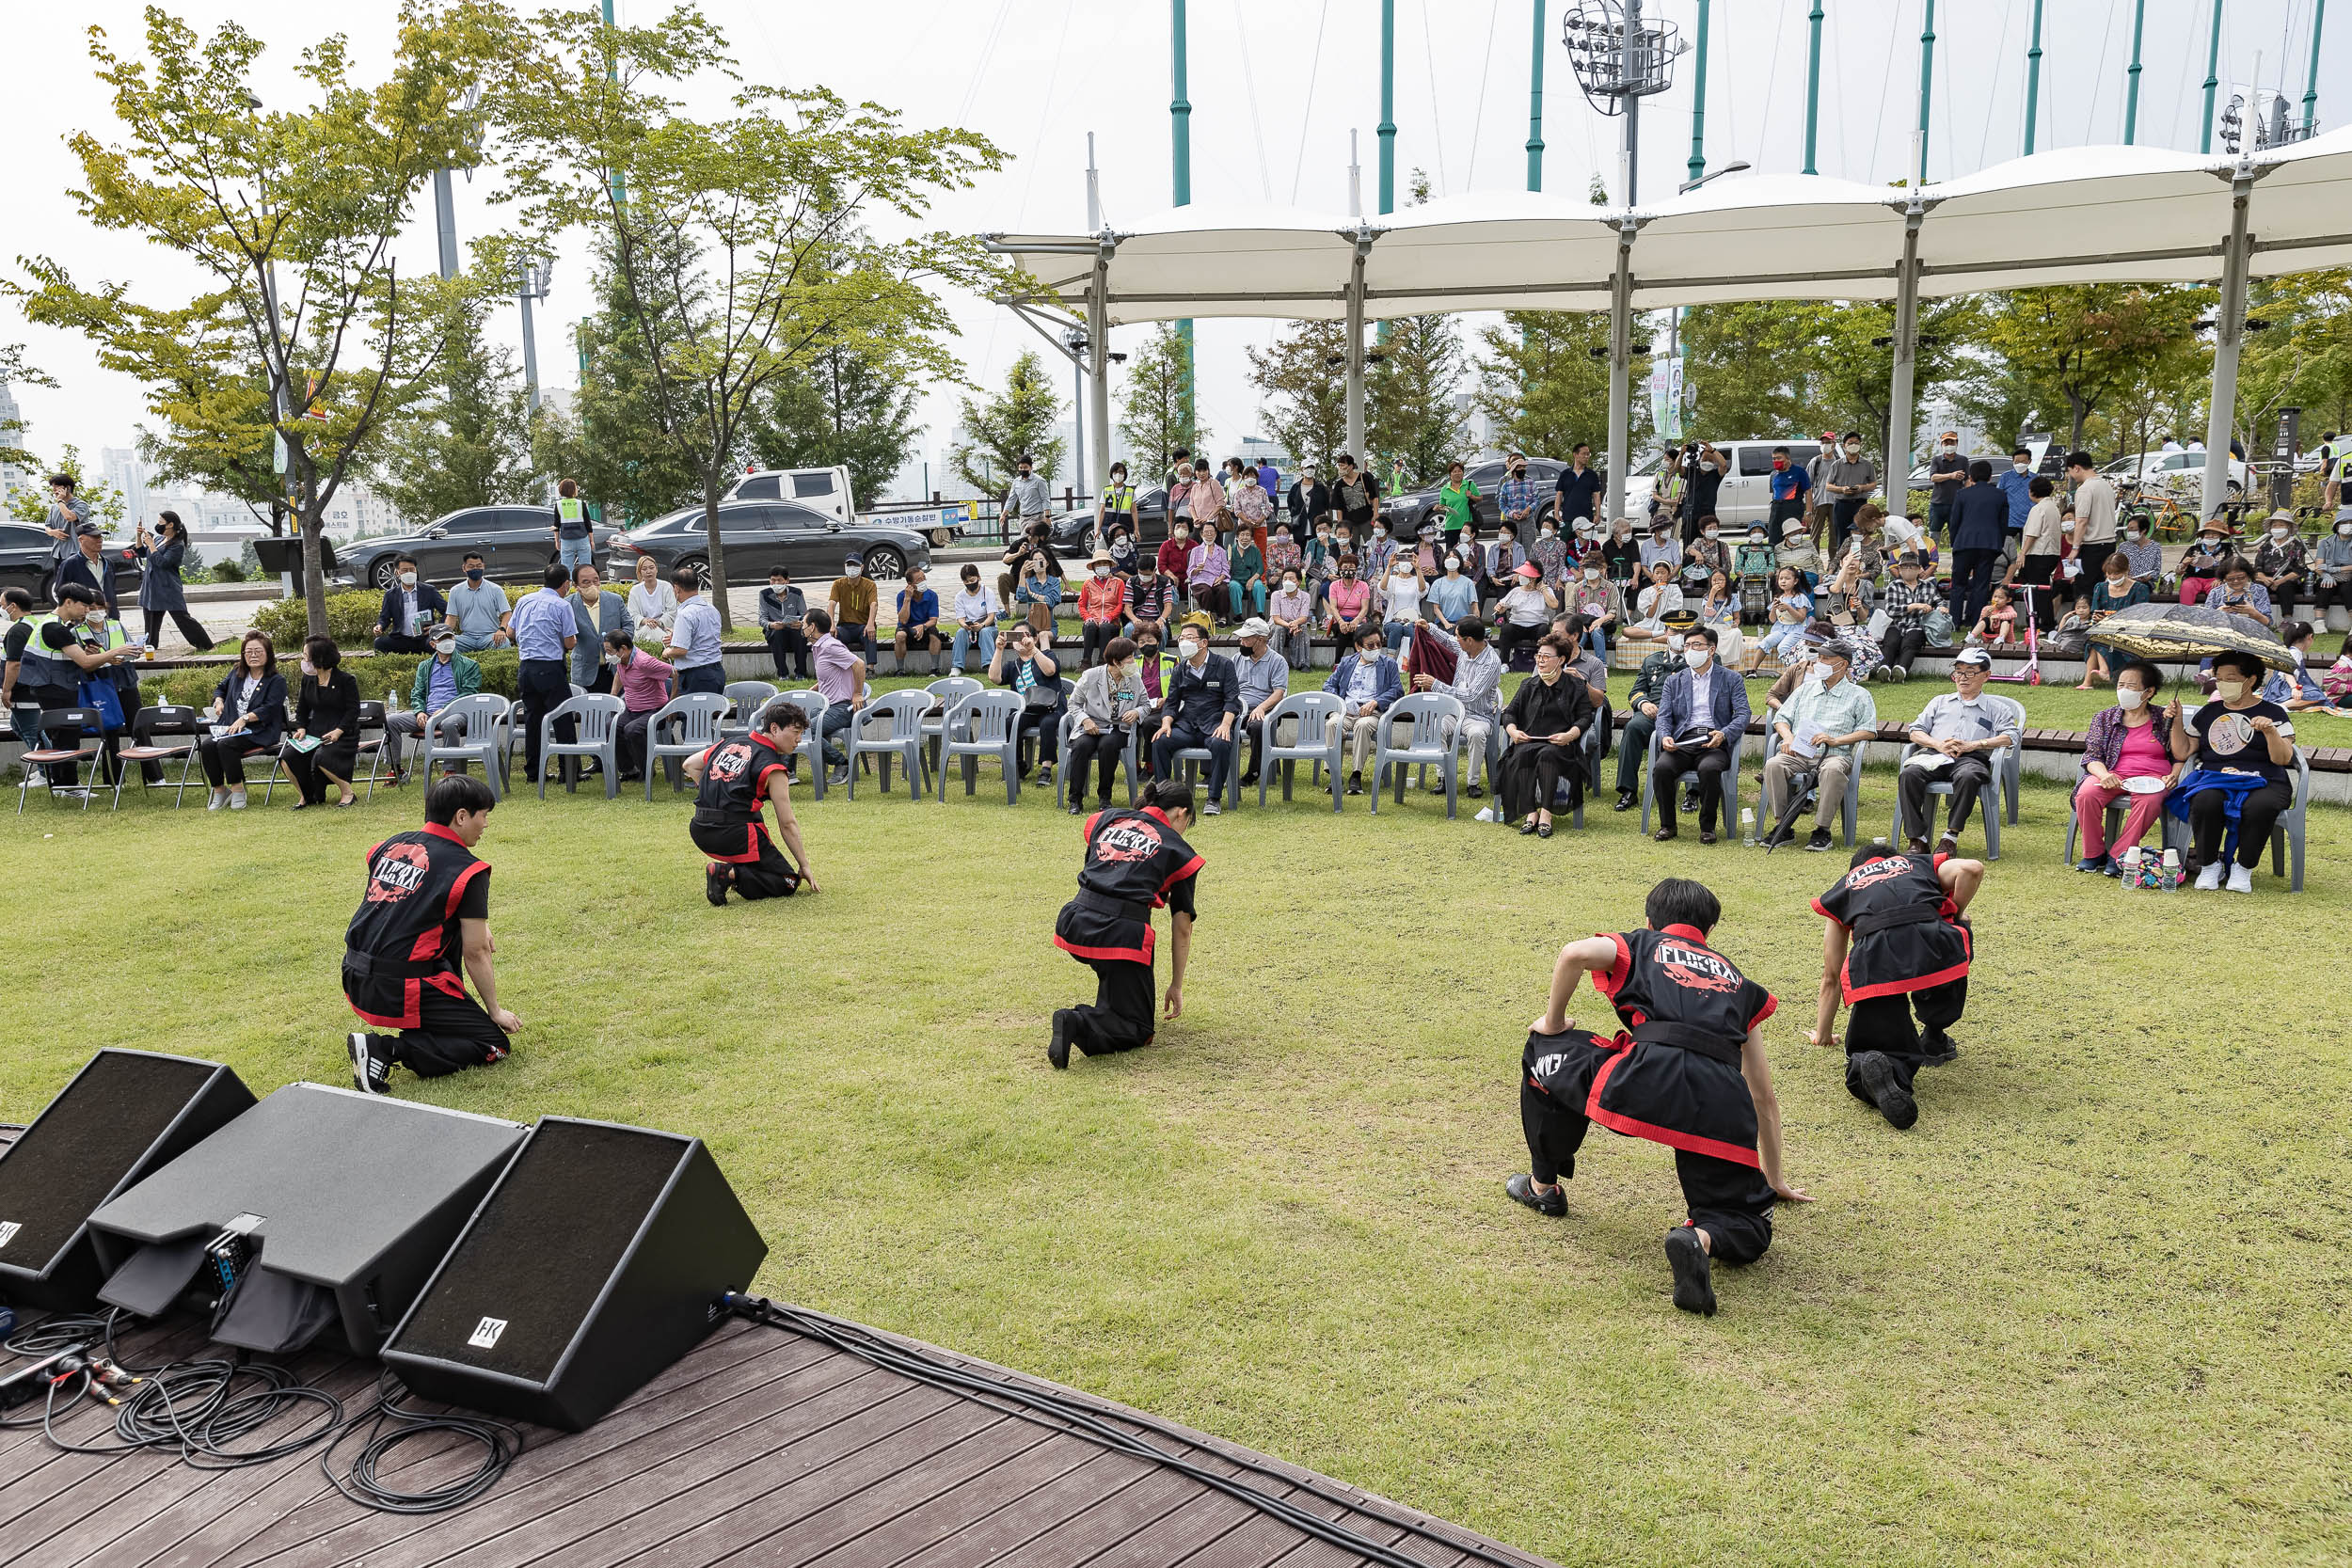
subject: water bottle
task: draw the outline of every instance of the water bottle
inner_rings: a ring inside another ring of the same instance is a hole
[[[1742,842],[1744,847],[1755,847],[1757,841],[1756,834],[1756,816],[1753,808],[1743,807],[1741,811],[1741,821]]]
[[[2163,863],[2163,886],[2168,890],[2178,889],[2184,879],[2180,851],[2176,848],[2169,847],[2164,850]]]
[[[2139,847],[2134,846],[2124,851],[2121,861],[2122,885],[2126,888],[2136,888],[2140,886],[2142,852]]]

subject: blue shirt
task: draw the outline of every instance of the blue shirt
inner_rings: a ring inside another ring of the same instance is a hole
[[[720,663],[722,656],[722,641],[719,611],[706,594],[699,594],[681,602],[674,619],[674,626],[670,636],[672,644],[683,650],[674,662],[674,669],[684,670]]]
[[[902,590],[898,598],[898,616],[899,627],[903,628],[938,621],[940,613],[939,601],[935,591],[926,588],[917,593]]]
[[[2030,472],[2020,474],[2012,467],[1995,477],[1994,483],[2007,498],[2008,509],[2006,527],[2007,531],[2023,531],[2033,503],[2028,492],[2028,486],[2033,476]]]
[[[1773,470],[1770,478],[1770,495],[1774,501],[1795,499],[1804,495],[1810,487],[1810,482],[1804,468],[1792,463],[1788,468]]]
[[[569,602],[558,592],[544,587],[520,600],[513,610],[511,625],[521,659],[564,661],[568,653],[564,639],[576,635],[576,622]]]
[[[429,712],[438,713],[455,699],[457,693],[453,661],[447,662],[434,658],[428,678],[427,702]]]
[[[1424,595],[1436,604],[1448,621],[1459,622],[1474,608],[1476,584],[1468,577],[1440,577],[1425,585]]]

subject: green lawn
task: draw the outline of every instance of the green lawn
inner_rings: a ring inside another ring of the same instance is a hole
[[[704,904],[682,799],[518,798],[497,812],[487,841],[504,996],[528,1025],[510,1062],[399,1093],[499,1116],[584,1115],[706,1135],[771,1243],[761,1290],[1026,1369],[1220,1433],[1571,1563],[2341,1563],[2352,1540],[2352,1354],[2347,1354],[2351,1001],[2314,975],[2343,943],[2352,832],[2341,809],[2313,813],[2308,894],[2260,878],[2257,896],[2130,894],[2059,865],[2063,794],[2035,783],[1976,910],[1980,965],[1959,1062],[1925,1075],[1920,1126],[1899,1135],[1844,1094],[1836,1062],[1801,1039],[1819,969],[1819,923],[1804,911],[1838,859],[1647,843],[1613,813],[1547,843],[1443,816],[1428,798],[1336,818],[1310,801],[1204,822],[1200,923],[1185,1016],[1150,1052],[1049,1071],[1044,1020],[1086,977],[1046,940],[1077,863],[1075,827],[1034,789],[1010,812],[986,778],[972,800],[830,796],[801,814],[825,893],[762,908]],[[1,832],[23,907],[0,1006],[0,1115],[22,1121],[102,1044],[216,1055],[259,1089],[342,1074],[337,958],[366,846],[416,816],[413,789],[351,813],[78,816],[38,802]],[[1771,1031],[1792,1178],[1820,1201],[1788,1212],[1763,1262],[1718,1275],[1723,1315],[1704,1322],[1672,1310],[1660,1237],[1681,1215],[1666,1150],[1595,1132],[1564,1224],[1508,1205],[1500,1181],[1523,1164],[1515,1101],[1519,1045],[1562,941],[1636,921],[1643,892],[1662,874],[1701,875],[1725,900],[1719,945],[1784,999]],[[1892,774],[1867,778],[1865,824],[1884,822]]]

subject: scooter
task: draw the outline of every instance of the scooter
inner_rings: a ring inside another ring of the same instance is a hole
[[[2035,585],[2019,583],[2010,585],[2022,598],[2021,617],[2028,657],[2025,666],[2014,673],[1987,675],[1988,682],[2025,684],[2037,687],[2042,682],[2039,663],[2038,629],[2033,604]]]

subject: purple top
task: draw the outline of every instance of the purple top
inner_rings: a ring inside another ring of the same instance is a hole
[[[860,659],[834,636],[827,632],[812,645],[817,689],[829,704],[849,704],[854,699],[856,686],[854,671]]]

